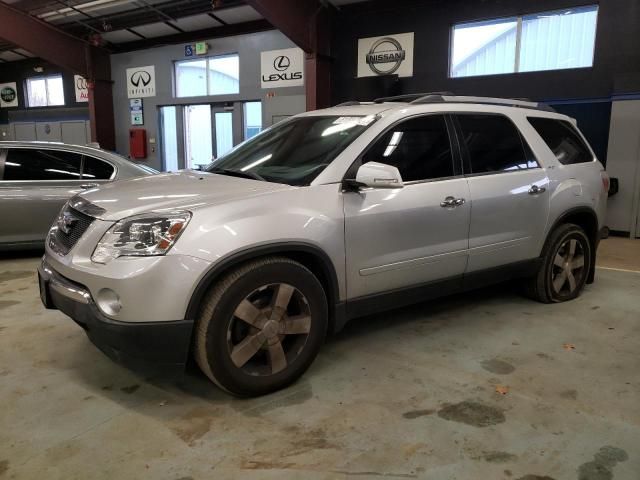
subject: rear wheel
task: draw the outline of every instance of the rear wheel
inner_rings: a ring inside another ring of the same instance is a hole
[[[296,380],[309,366],[317,354],[327,332],[327,301],[323,288],[313,273],[302,265],[287,258],[275,257],[258,260],[247,264],[224,277],[209,293],[197,321],[195,352],[197,362],[205,374],[218,385],[233,394],[244,396],[262,395],[284,387]]]
[[[554,230],[547,241],[543,252],[541,264],[537,273],[534,277],[526,280],[525,286],[528,296],[544,303],[561,302],[576,298],[581,292],[590,274],[592,250],[591,244],[583,229],[575,224],[564,224]]]

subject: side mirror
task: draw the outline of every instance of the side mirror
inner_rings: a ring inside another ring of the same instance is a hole
[[[388,188],[390,189],[403,187],[403,181],[399,171],[396,167],[389,165],[376,162],[369,162],[364,164],[358,169],[355,180],[356,184],[363,187],[378,188]]]

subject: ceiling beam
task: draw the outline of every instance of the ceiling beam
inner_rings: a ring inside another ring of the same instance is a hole
[[[317,0],[246,0],[246,2],[256,10],[276,28],[279,30],[303,50],[309,54],[315,53],[328,54],[328,52],[319,52],[319,49],[323,47],[316,41],[314,33],[316,29],[315,26],[318,14],[326,8]]]
[[[89,78],[93,79],[110,80],[110,73],[101,68],[106,62],[95,61],[97,57],[105,57],[108,65],[108,52],[98,48],[51,25],[27,14],[3,2],[0,2],[0,29],[3,39],[16,45],[49,62]]]

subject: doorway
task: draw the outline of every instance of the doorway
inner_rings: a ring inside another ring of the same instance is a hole
[[[200,169],[209,164],[213,158],[211,105],[187,105],[184,109],[184,126],[185,148],[185,168],[190,169]]]
[[[162,171],[175,171],[179,169],[201,169],[210,164],[213,159],[221,157],[240,143],[262,130],[262,110],[260,101],[226,103],[225,105],[216,104],[168,105],[159,107],[158,119],[162,164]]]

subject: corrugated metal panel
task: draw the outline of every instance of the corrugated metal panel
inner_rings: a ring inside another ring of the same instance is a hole
[[[457,66],[452,73],[452,77],[459,77],[496,74],[513,72],[514,68],[515,58],[516,28],[514,27],[480,49]]]
[[[585,67],[592,65],[597,17],[597,11],[595,7],[586,11],[578,11],[570,14],[544,15],[523,18],[520,65],[520,71],[533,71]]]

